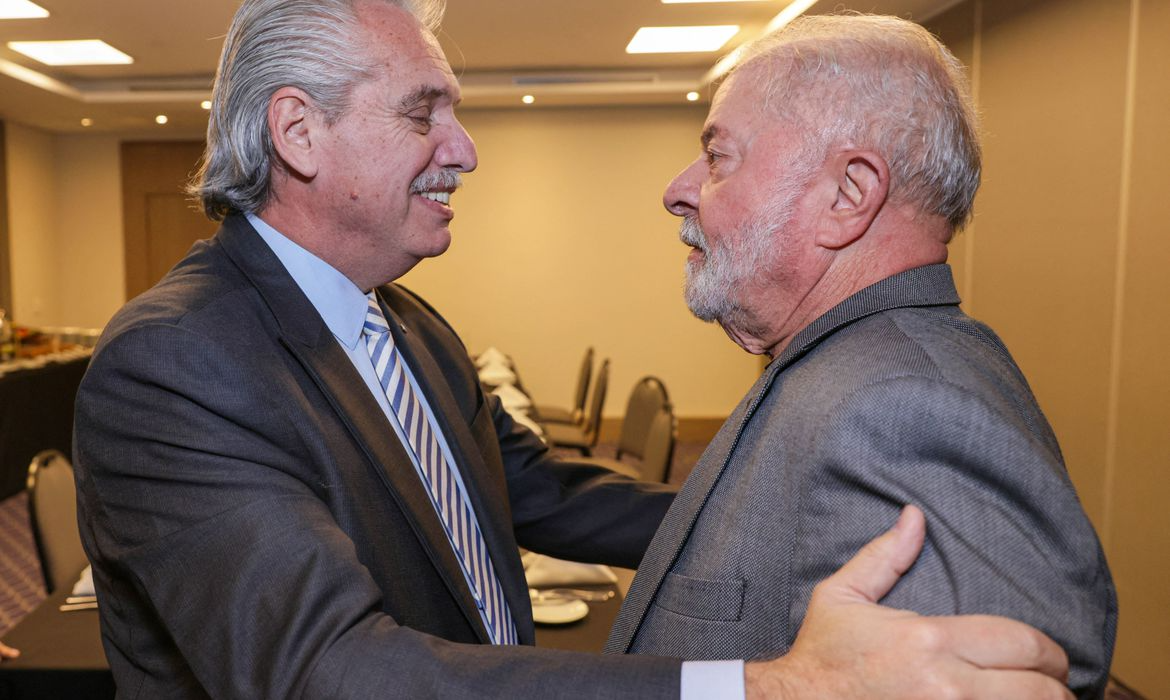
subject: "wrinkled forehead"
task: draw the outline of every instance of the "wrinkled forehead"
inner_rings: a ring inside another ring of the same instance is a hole
[[[762,85],[758,71],[749,66],[732,72],[718,87],[712,99],[706,126],[733,118],[738,120],[752,117],[759,113],[759,107],[762,103]]]

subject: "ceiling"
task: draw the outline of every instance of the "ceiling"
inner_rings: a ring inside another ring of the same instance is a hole
[[[702,89],[703,77],[723,52],[758,35],[789,0],[759,0],[731,3],[663,4],[657,0],[449,0],[440,40],[463,86],[465,108],[519,106],[519,96],[529,92],[537,97],[535,108],[553,105],[679,103],[688,90]],[[82,118],[94,120],[88,130],[162,138],[200,134],[206,127],[206,115],[198,103],[207,98],[224,33],[240,0],[34,0],[52,14],[46,19],[0,20],[0,118],[56,132],[83,132]],[[719,53],[626,55],[624,48],[639,26],[739,24],[742,31]],[[129,66],[47,67],[7,49],[7,41],[99,38],[136,58]],[[888,13],[925,21],[957,0],[820,0],[808,10],[813,13],[845,9]],[[12,76],[34,70],[38,88]],[[168,114],[166,126],[154,124],[157,114]]]

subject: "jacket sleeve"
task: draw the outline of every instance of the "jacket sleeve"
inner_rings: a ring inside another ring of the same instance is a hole
[[[899,507],[911,502],[925,511],[928,539],[918,560],[882,603],[928,615],[993,614],[1015,618],[1042,630],[1065,649],[1070,658],[1070,686],[1082,697],[1097,697],[1104,690],[1116,626],[1116,599],[1101,547],[1076,495],[1054,443],[1019,419],[965,389],[940,380],[904,377],[868,385],[839,403],[824,417],[812,472],[824,480],[799,491],[802,528],[817,528],[819,546],[796,563],[798,579],[810,586],[896,519]],[[799,591],[794,619],[802,619],[810,590]]]
[[[346,485],[306,483],[295,463],[304,448],[296,424],[312,418],[304,408],[265,400],[264,385],[290,379],[264,366],[288,361],[278,357],[257,357],[174,325],[151,325],[124,331],[96,353],[77,398],[75,456],[83,540],[94,567],[107,644],[125,644],[114,656],[160,664],[146,673],[142,693],[150,697],[151,672],[182,680],[194,696],[270,698],[317,697],[346,698],[390,694],[403,697],[678,697],[679,661],[659,658],[610,658],[530,648],[463,645],[432,637],[399,625],[380,610],[381,591],[358,558],[354,546],[315,490]],[[174,642],[176,659],[157,652],[158,639]]]

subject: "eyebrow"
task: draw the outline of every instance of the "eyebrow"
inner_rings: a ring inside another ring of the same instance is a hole
[[[701,135],[701,144],[705,149],[713,139],[723,134],[723,129],[716,124],[712,124],[705,128]]]
[[[450,95],[449,90],[431,85],[421,85],[408,92],[399,102],[399,108],[404,111],[408,111],[413,108],[425,102],[431,102]]]

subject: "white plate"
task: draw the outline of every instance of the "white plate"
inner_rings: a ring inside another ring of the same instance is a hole
[[[555,625],[571,623],[582,619],[588,615],[589,611],[588,605],[584,601],[578,600],[568,600],[570,601],[539,603],[533,600],[533,620],[538,623]]]

